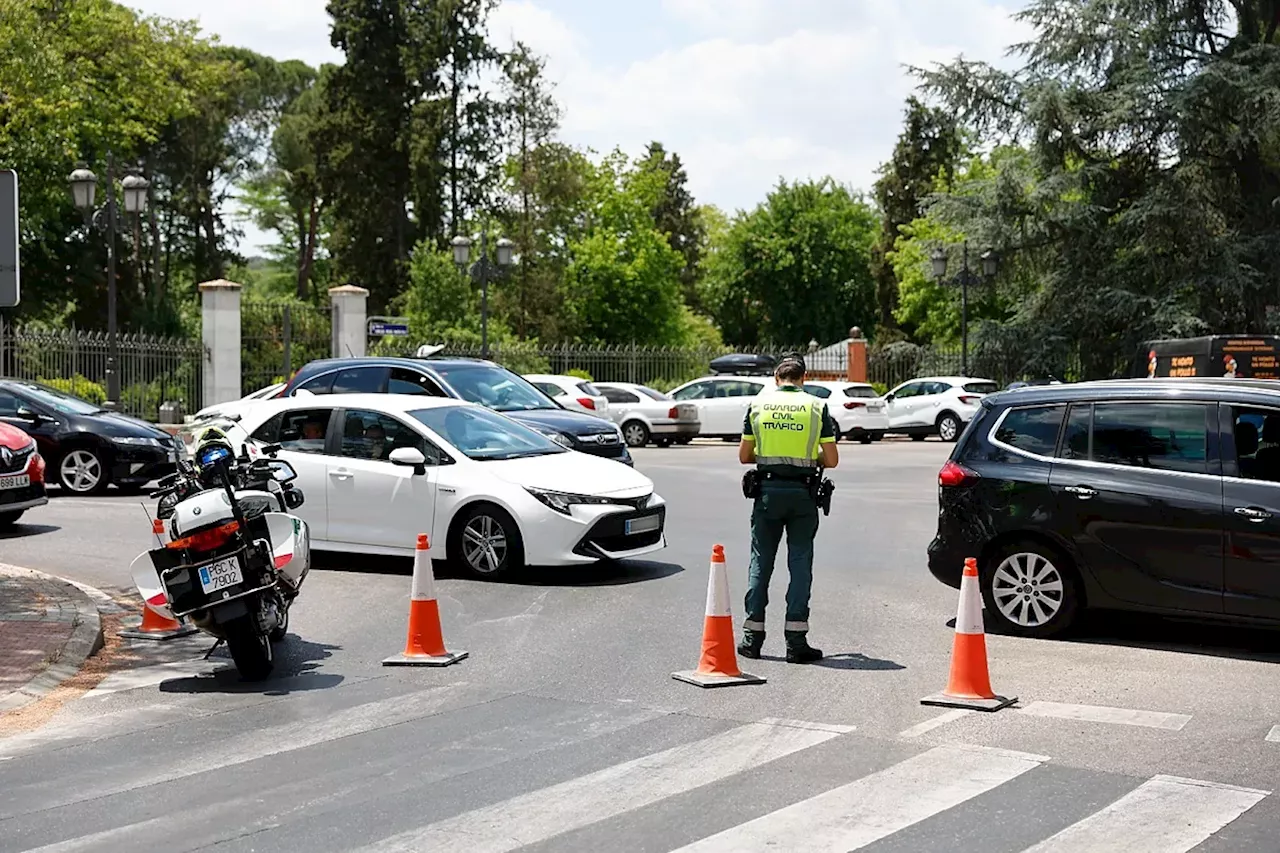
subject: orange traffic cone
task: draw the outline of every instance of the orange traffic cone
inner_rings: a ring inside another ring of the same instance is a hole
[[[712,551],[705,615],[701,658],[697,670],[671,673],[674,679],[706,688],[742,684],[764,684],[766,679],[742,672],[738,667],[735,648],[735,638],[730,606],[730,595],[723,546],[716,544]]]
[[[1009,698],[995,695],[991,687],[986,650],[981,598],[976,560],[967,557],[963,571],[948,685],[943,692],[922,699],[920,704],[988,711],[997,711],[1017,703],[1017,697]]]
[[[447,666],[468,657],[469,652],[463,651],[450,652],[446,650],[443,639],[438,604],[434,589],[434,580],[428,552],[429,548],[428,537],[421,533],[417,539],[411,593],[408,632],[405,651],[382,661],[383,665],[434,666]]]
[[[118,635],[123,638],[154,640],[167,640],[190,635],[196,633],[198,629],[191,625],[159,614],[144,602],[141,624],[137,627],[121,631]]]

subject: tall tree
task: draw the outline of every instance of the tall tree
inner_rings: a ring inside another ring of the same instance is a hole
[[[506,204],[502,217],[516,244],[520,264],[516,272],[515,328],[522,338],[528,331],[532,281],[538,274],[545,242],[538,233],[538,197],[546,197],[550,188],[545,181],[547,166],[552,165],[555,152],[544,148],[558,128],[560,113],[544,75],[545,62],[522,43],[518,43],[503,59],[503,95],[507,160]]]
[[[652,211],[653,218],[658,230],[666,235],[669,245],[684,258],[680,278],[684,300],[691,308],[700,309],[701,305],[696,286],[698,278],[699,261],[704,241],[704,228],[693,197],[687,188],[687,175],[678,154],[666,151],[661,142],[653,141],[648,146],[640,167],[659,175],[662,191]]]
[[[1280,149],[1280,115],[1273,106],[1280,83],[1280,5],[1273,0],[1201,0],[1175,3],[1153,0],[1034,0],[1019,16],[1036,34],[1022,50],[1023,68],[1007,73],[979,63],[958,62],[923,73],[926,90],[985,137],[1028,139],[1036,174],[1015,193],[991,194],[983,205],[944,197],[937,206],[940,216],[1003,245],[1005,256],[1037,253],[1043,264],[1042,291],[1009,325],[1010,334],[1026,339],[1025,329],[1049,330],[1044,346],[1059,345],[1058,337],[1090,342],[1081,352],[1086,377],[1111,375],[1146,337],[1202,331],[1257,332],[1267,329],[1267,310],[1280,292]]]
[[[937,108],[930,108],[913,96],[907,100],[905,120],[890,160],[880,169],[880,177],[874,186],[874,198],[882,216],[881,232],[872,250],[872,266],[876,281],[878,339],[884,339],[897,325],[895,316],[900,282],[886,256],[892,251],[903,227],[922,215],[924,202],[937,189],[936,178],[941,180],[944,191],[963,150],[961,135],[953,116]]]
[[[704,290],[710,311],[727,340],[743,344],[798,344],[815,338],[822,344],[843,339],[852,325],[867,327],[875,314],[875,294],[870,272],[870,252],[880,224],[875,212],[865,200],[828,178],[816,182],[780,183],[754,211],[736,217],[708,266],[708,279]]]
[[[330,0],[327,8],[332,19],[331,42],[345,54],[345,62],[327,78],[324,101],[309,136],[317,155],[316,170],[320,190],[331,206],[333,229],[331,239],[337,277],[369,289],[372,307],[380,309],[405,286],[410,249],[417,240],[406,208],[412,179],[408,138],[413,105],[420,94],[402,63],[409,46],[402,0]]]

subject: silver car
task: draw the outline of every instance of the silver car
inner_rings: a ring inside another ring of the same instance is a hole
[[[661,447],[676,443],[686,444],[699,435],[701,428],[697,407],[690,403],[678,403],[669,396],[646,386],[631,383],[595,382],[594,385],[609,402],[608,415],[620,428],[628,447],[641,447],[651,442]]]

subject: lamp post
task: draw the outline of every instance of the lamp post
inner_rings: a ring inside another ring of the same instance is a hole
[[[933,277],[939,282],[961,287],[962,374],[968,376],[968,336],[967,332],[968,312],[968,289],[971,284],[976,285],[989,281],[997,274],[999,262],[998,256],[991,248],[984,251],[980,257],[982,268],[981,278],[970,270],[968,244],[966,240],[962,245],[962,270],[953,278],[947,281],[948,252],[946,248],[940,246],[934,249],[930,257]]]
[[[119,340],[117,319],[116,232],[119,214],[115,194],[115,167],[113,154],[107,153],[107,202],[103,208],[94,209],[98,177],[83,163],[79,163],[68,179],[74,206],[84,213],[86,223],[97,229],[105,228],[107,237],[108,334],[107,389],[106,409],[118,408],[120,393],[119,369]],[[140,215],[145,209],[149,182],[132,170],[122,181],[123,204],[125,213],[132,216]]]
[[[482,357],[488,358],[489,354],[487,329],[488,321],[488,286],[491,275],[491,268],[494,264],[490,261],[488,253],[488,233],[487,228],[480,234],[479,258],[470,267],[469,273],[473,280],[479,280],[482,291]],[[460,235],[452,239],[453,260],[459,268],[466,269],[469,262],[472,243],[470,238]],[[505,238],[496,240],[495,259],[498,274],[513,263],[513,242]]]

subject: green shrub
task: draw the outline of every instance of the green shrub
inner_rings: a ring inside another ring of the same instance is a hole
[[[77,373],[68,379],[39,377],[36,381],[62,392],[100,406],[107,401],[107,393],[103,386],[88,379],[82,375]]]
[[[566,371],[564,375],[581,379],[587,382],[593,382],[593,377],[588,371],[575,368]]]
[[[879,382],[871,382],[872,387],[877,395],[882,397],[888,393],[889,387],[885,383]]]

